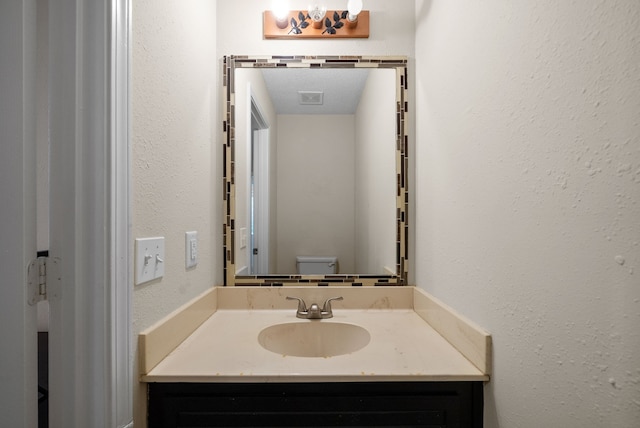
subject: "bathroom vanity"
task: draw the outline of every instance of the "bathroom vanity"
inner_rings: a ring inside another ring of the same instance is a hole
[[[140,335],[142,381],[148,384],[149,427],[260,426],[403,426],[482,427],[483,383],[490,379],[490,335],[422,291],[413,287],[254,287],[221,287],[212,290]],[[366,330],[369,336],[364,345],[351,353],[341,353],[340,347],[329,350],[326,356],[300,357],[269,351],[259,339],[261,332],[277,325],[306,323],[351,325]],[[344,300],[333,303],[333,319],[303,320],[296,318],[296,303],[286,300],[286,296],[300,296],[308,302],[321,302],[330,297],[343,296]]]

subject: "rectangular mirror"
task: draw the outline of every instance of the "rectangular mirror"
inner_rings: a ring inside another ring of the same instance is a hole
[[[407,61],[405,57],[273,56],[229,56],[224,58],[223,82],[226,99],[224,110],[224,201],[226,210],[224,227],[225,285],[406,285],[408,270],[408,204]]]

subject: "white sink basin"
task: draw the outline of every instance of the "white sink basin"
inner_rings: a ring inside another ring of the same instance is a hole
[[[306,357],[329,357],[352,353],[365,347],[370,342],[370,333],[362,327],[356,325],[344,323],[321,321],[305,321],[292,323],[277,324],[263,329],[258,336],[258,340],[261,346],[269,351],[287,356]]]

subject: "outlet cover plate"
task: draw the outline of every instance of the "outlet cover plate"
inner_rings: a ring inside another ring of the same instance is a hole
[[[195,231],[185,232],[185,265],[187,269],[190,268],[195,267],[197,264],[198,249],[197,248],[197,232]]]

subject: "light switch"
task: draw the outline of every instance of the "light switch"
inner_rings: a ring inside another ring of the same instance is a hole
[[[164,273],[165,258],[164,249],[165,245],[164,241],[164,237],[154,237],[152,238],[139,238],[135,240],[135,252],[136,256],[135,261],[135,285],[140,284],[162,277]]]
[[[190,268],[197,265],[197,231],[185,232],[185,264],[186,268]]]

